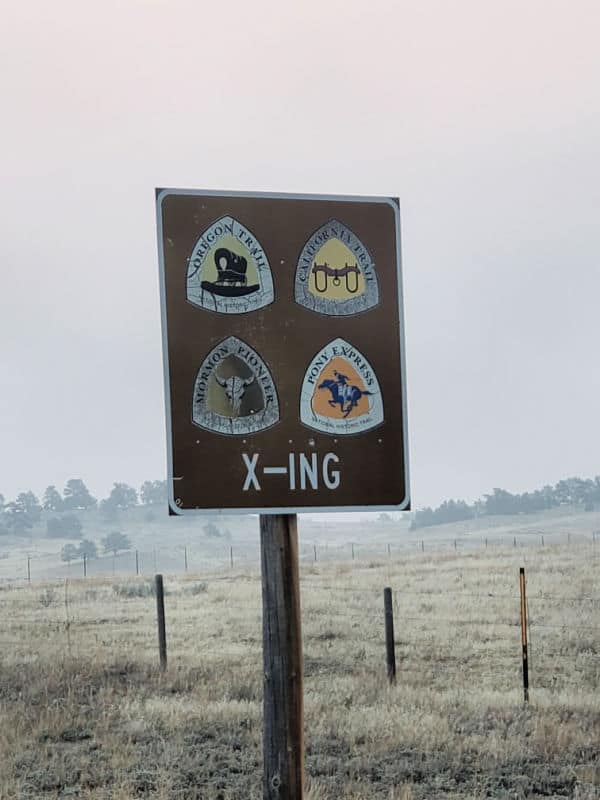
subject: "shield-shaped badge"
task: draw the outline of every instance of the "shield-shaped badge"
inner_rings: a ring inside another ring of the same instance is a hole
[[[378,381],[374,370],[363,354],[343,339],[337,338],[321,349],[312,360],[305,374],[300,398],[300,415],[302,423],[316,430],[337,435],[362,433],[379,425],[384,421],[383,401]]]
[[[208,430],[223,434],[238,435],[255,433],[270,427],[279,421],[279,405],[277,393],[270,371],[263,360],[254,349],[238,338],[231,336],[214,347],[204,360],[198,372],[194,386],[192,419],[195,424]]]
[[[377,305],[379,300],[379,292],[375,266],[368,250],[350,228],[336,220],[331,220],[314,232],[303,248],[297,264],[295,283],[295,301],[314,311],[332,316],[351,315],[365,311]]]
[[[242,223],[227,215],[213,223],[198,239],[190,256],[187,274],[187,299],[192,303],[207,310],[232,314],[251,312],[272,303],[274,298],[273,282],[268,258],[254,235]]]

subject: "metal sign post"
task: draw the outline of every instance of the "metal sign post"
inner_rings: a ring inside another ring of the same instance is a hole
[[[171,514],[260,513],[261,554],[263,585],[264,703],[264,797],[268,800],[301,800],[303,779],[301,627],[296,513],[306,511],[401,510],[410,508],[407,453],[406,394],[400,256],[399,202],[389,198],[236,193],[165,189],[156,191],[166,401],[169,509]]]

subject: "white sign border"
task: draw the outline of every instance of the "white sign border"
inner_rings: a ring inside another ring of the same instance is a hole
[[[167,488],[170,513],[177,515],[197,515],[281,514],[323,513],[381,511],[403,511],[410,503],[410,473],[409,468],[405,346],[401,248],[400,207],[399,199],[381,196],[342,195],[235,191],[162,188],[156,190],[157,236],[163,353],[167,447]],[[402,394],[402,418],[406,496],[401,503],[389,505],[329,506],[309,506],[269,508],[248,507],[244,508],[205,508],[183,509],[178,507],[174,493],[174,483],[177,478],[173,473],[172,433],[170,391],[170,374],[168,356],[168,338],[166,316],[166,281],[164,263],[164,249],[162,219],[162,203],[165,198],[172,195],[181,196],[246,198],[251,199],[311,200],[317,201],[378,203],[390,206],[394,212],[396,227],[396,257],[398,288],[401,386]]]

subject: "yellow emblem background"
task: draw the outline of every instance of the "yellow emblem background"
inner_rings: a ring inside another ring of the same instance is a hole
[[[316,275],[311,269],[309,275],[308,289],[313,296],[334,300],[346,300],[359,297],[365,293],[365,279],[356,258],[345,244],[337,238],[332,238],[323,245],[313,258],[313,265],[327,263],[329,267],[341,269],[347,264],[352,266],[356,264],[359,270],[359,274],[352,273],[348,275],[349,286],[353,288],[358,283],[357,291],[352,292],[347,289],[346,275],[339,279],[339,285],[335,287],[332,276],[326,276],[321,272]],[[327,286],[326,291],[319,291],[317,286],[323,287],[326,280]]]

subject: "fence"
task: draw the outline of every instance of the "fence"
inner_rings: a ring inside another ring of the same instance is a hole
[[[498,691],[517,690],[522,684],[521,598],[517,562],[521,554],[503,550],[502,564],[492,575],[484,553],[449,556],[445,550],[424,558],[417,553],[410,558],[330,564],[305,560],[301,579],[307,679],[348,675],[358,672],[386,677],[386,646],[383,589],[389,585],[388,614],[392,612],[395,632],[392,642],[396,683],[424,689],[475,685]],[[116,577],[111,583],[90,577],[55,585],[6,587],[0,594],[0,651],[14,658],[46,658],[55,648],[74,658],[135,659],[151,664],[158,662],[153,582],[149,579]],[[594,591],[595,568],[579,549],[562,549],[548,555],[553,559],[531,572],[526,600],[530,691],[597,690],[600,680],[600,594]],[[188,664],[191,658],[204,665],[229,659],[258,667],[261,653],[260,580],[256,571],[165,577],[165,601],[170,663]],[[564,554],[573,556],[572,572],[579,575],[576,584],[569,578]],[[462,574],[462,586],[455,587],[457,571]],[[389,676],[390,640],[387,645]],[[580,591],[566,590],[575,584]]]
[[[34,582],[105,576],[151,576],[158,573],[178,574],[246,569],[260,566],[260,554],[257,537],[256,543],[236,543],[202,549],[189,545],[169,547],[159,546],[149,549],[138,548],[93,558],[82,558],[62,563],[60,553],[40,554],[21,552],[15,555],[0,554],[0,585],[9,582]],[[476,553],[481,550],[497,551],[508,548],[527,551],[560,547],[590,547],[593,558],[600,558],[600,534],[596,531],[575,534],[567,531],[510,535],[495,535],[492,530],[488,536],[469,536],[449,539],[429,538],[407,538],[400,536],[392,542],[336,542],[328,543],[301,541],[300,557],[303,562],[328,563],[369,559],[390,559],[416,552],[430,555],[434,553]]]

